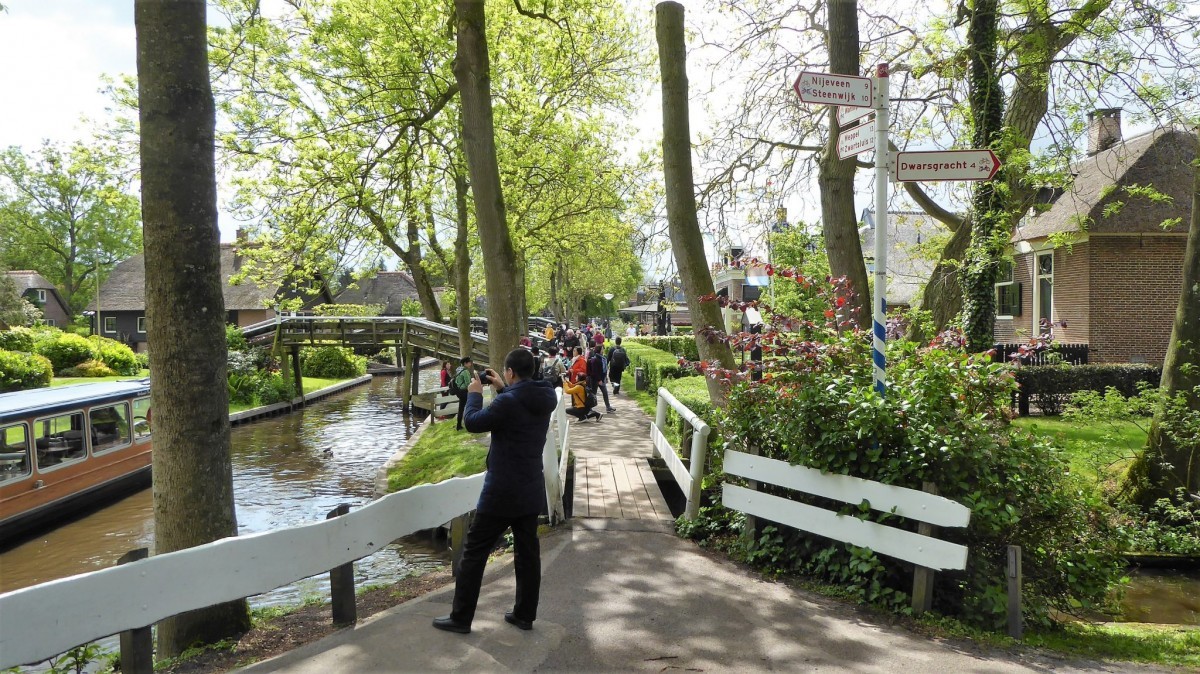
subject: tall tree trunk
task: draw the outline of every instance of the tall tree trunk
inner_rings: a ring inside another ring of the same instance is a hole
[[[466,177],[463,173],[461,164],[455,160],[455,197],[457,225],[454,248],[455,254],[455,261],[453,269],[456,307],[456,325],[458,330],[461,355],[470,354],[472,345],[470,316],[471,293],[469,272],[471,264],[469,248],[469,231],[468,186]]]
[[[835,106],[828,106],[828,112],[830,133],[826,147],[819,161],[818,181],[822,213],[822,225],[831,273],[835,277],[846,277],[854,294],[847,306],[852,307],[848,315],[861,327],[869,329],[872,322],[870,297],[866,268],[858,232],[858,215],[855,211],[854,196],[855,158],[839,160],[837,150],[838,129]],[[830,0],[827,4],[828,18],[828,49],[830,56],[830,73],[860,76],[860,48],[856,0]]]
[[[1194,183],[1190,225],[1183,263],[1183,282],[1160,384],[1162,392],[1169,397],[1182,396],[1187,410],[1200,414],[1200,296],[1200,164],[1194,164]],[[1132,487],[1132,499],[1147,508],[1158,499],[1174,497],[1176,489],[1183,488],[1192,494],[1200,494],[1200,455],[1193,437],[1191,444],[1180,443],[1163,429],[1164,424],[1179,421],[1173,417],[1184,411],[1169,405],[1157,410],[1151,426],[1146,448],[1130,468],[1127,485]],[[1200,129],[1198,129],[1198,150],[1200,150]]]
[[[525,289],[517,285],[517,268],[514,249],[509,231],[498,169],[490,88],[490,66],[486,38],[484,0],[456,0],[457,53],[453,68],[462,99],[463,143],[467,158],[485,270],[491,365],[500,367],[505,354],[517,345],[525,319],[517,313],[523,302],[514,301]]]
[[[150,359],[155,381],[150,394],[154,411],[154,446],[153,495],[156,554],[181,550],[237,534],[233,494],[226,365],[225,317],[219,251],[214,153],[215,112],[208,71],[205,2],[201,0],[135,0],[141,154],[142,196]],[[249,629],[247,602],[240,600],[175,616],[158,624],[158,656],[173,657],[195,643],[212,643]]]
[[[975,184],[972,202],[972,238],[963,275],[965,297],[963,323],[969,349],[981,351],[992,348],[995,317],[995,284],[1001,260],[1009,244],[1010,230],[1003,196],[992,181],[982,181]],[[1004,99],[997,70],[997,46],[998,0],[976,0],[971,13],[968,34],[968,51],[970,58],[969,102],[973,121],[974,147],[1001,150]]]
[[[656,28],[662,84],[663,136],[663,155],[666,201],[670,239],[674,256],[684,288],[700,359],[730,370],[736,367],[730,346],[725,341],[709,341],[705,330],[724,330],[721,309],[715,302],[700,302],[700,297],[715,294],[696,214],[695,190],[692,167],[683,6],[676,2],[661,2],[656,7]],[[722,384],[715,378],[707,377],[710,398],[715,406],[723,407],[726,399]]]
[[[922,291],[920,308],[930,311],[935,333],[940,332],[953,323],[962,315],[963,303],[963,295],[961,277],[961,262],[970,244],[972,228],[972,221],[967,217],[952,234]],[[914,341],[925,342],[935,336],[919,334],[919,326],[914,323],[911,327],[908,337]]]

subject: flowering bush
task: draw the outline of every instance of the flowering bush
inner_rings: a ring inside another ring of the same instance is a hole
[[[1100,605],[1121,576],[1121,539],[1107,506],[1075,483],[1059,450],[1010,425],[1014,379],[1010,365],[992,362],[991,353],[967,354],[961,333],[943,333],[926,348],[902,341],[888,343],[888,395],[882,399],[873,388],[870,337],[845,320],[841,282],[825,283],[790,275],[828,301],[821,324],[806,318],[787,318],[796,331],[777,330],[784,320],[761,303],[751,303],[769,317],[762,335],[709,333],[708,339],[727,339],[736,349],[763,348],[762,381],[752,381],[749,372],[728,372],[700,362],[696,367],[728,382],[731,388],[721,434],[732,448],[755,448],[763,455],[801,465],[915,489],[931,481],[943,496],[968,506],[973,513],[968,528],[943,530],[938,537],[969,546],[968,566],[964,572],[938,574],[934,608],[991,629],[1004,626],[1006,606],[1005,549],[1010,544],[1023,546],[1026,620],[1036,623],[1047,622],[1051,609],[1068,611]],[[861,598],[899,608],[905,604],[911,587],[911,564],[781,526],[768,531],[748,556],[851,587]],[[855,516],[894,523],[896,517],[834,502],[832,507]],[[815,497],[798,497],[779,489],[782,496],[820,505],[832,503]],[[900,522],[900,526],[915,531],[915,523]],[[740,303],[716,300],[737,308]]]

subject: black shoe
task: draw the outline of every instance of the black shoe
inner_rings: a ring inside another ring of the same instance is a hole
[[[533,622],[528,620],[524,620],[516,617],[513,612],[505,612],[504,620],[522,630],[528,631],[533,629]]]
[[[606,412],[610,414],[616,411],[615,408],[612,408],[610,407],[606,409]]]
[[[471,632],[471,627],[456,621],[449,616],[435,618],[432,623],[434,627],[440,630],[463,634],[467,634]]]

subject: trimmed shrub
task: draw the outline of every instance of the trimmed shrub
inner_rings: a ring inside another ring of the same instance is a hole
[[[35,352],[46,357],[51,363],[56,372],[70,368],[95,357],[95,345],[86,338],[75,334],[59,332],[54,338],[37,342],[35,346]]]
[[[12,329],[0,332],[0,350],[30,353],[34,351],[35,338],[32,331],[23,327],[14,327]]]
[[[91,359],[72,367],[59,371],[59,375],[65,377],[109,377],[118,375],[118,373],[103,362],[95,359]]]
[[[290,400],[295,396],[294,388],[278,373],[263,372],[257,377],[254,391],[256,400],[257,405],[269,405]]]
[[[149,356],[148,352],[135,352],[135,357],[137,360],[139,370],[149,370]]]
[[[16,391],[49,386],[53,373],[53,368],[49,360],[43,356],[36,354],[4,350],[0,350],[0,392]]]
[[[231,324],[226,324],[225,328],[227,345],[227,351],[243,351],[249,348],[249,344],[242,331],[237,325]]]
[[[1161,367],[1144,364],[1089,364],[1085,365],[1063,365],[1023,366],[1016,369],[1015,374],[1019,389],[1020,402],[1019,409],[1027,411],[1030,402],[1047,415],[1056,415],[1062,412],[1075,392],[1088,390],[1104,393],[1110,386],[1126,397],[1136,395],[1140,385],[1158,386],[1161,376]]]
[[[333,346],[323,346],[304,350],[307,352],[302,360],[302,372],[304,376],[322,378],[344,378],[360,376],[366,373],[366,358],[354,355],[351,349]]]
[[[695,340],[691,335],[685,336],[660,336],[638,337],[627,337],[623,339],[623,344],[633,343],[646,345],[691,361],[699,361],[698,348]]]
[[[136,354],[126,345],[118,341],[96,335],[88,338],[95,346],[97,359],[113,370],[117,375],[132,376],[137,375],[140,369]]]
[[[685,376],[692,373],[679,363],[679,359],[674,355],[645,344],[633,342],[623,342],[631,363],[630,368],[643,368],[646,374],[649,390],[654,393],[666,380]]]

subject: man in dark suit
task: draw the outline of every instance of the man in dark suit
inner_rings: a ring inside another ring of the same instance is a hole
[[[487,459],[487,470],[475,518],[467,535],[450,616],[434,619],[433,624],[437,629],[469,634],[475,612],[487,558],[505,531],[511,527],[514,540],[514,566],[516,577],[516,597],[513,609],[505,614],[505,620],[523,630],[530,630],[536,617],[540,587],[540,549],[537,533],[538,516],[547,502],[542,466],[542,456],[551,414],[557,405],[554,390],[548,382],[533,380],[534,360],[530,351],[518,347],[506,356],[504,379],[490,369],[483,375],[498,393],[486,410],[482,407],[482,383],[474,377],[469,385],[464,422],[471,433],[492,432],[491,443]]]

